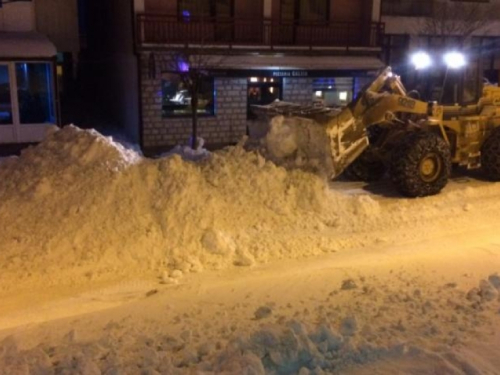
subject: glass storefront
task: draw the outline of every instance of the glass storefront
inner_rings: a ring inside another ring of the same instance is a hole
[[[17,92],[19,107],[20,124],[34,124],[55,123],[55,113],[52,70],[51,64],[47,63],[16,63],[15,65],[17,84]]]
[[[356,98],[358,94],[366,84],[370,83],[373,78],[369,77],[331,77],[327,78],[318,78],[313,80],[313,88],[312,101],[317,103],[318,102],[328,107],[342,107],[346,105]]]
[[[55,62],[46,60],[36,61],[22,61],[0,61],[0,144],[7,143],[23,143],[38,142],[44,138],[48,126],[57,125],[57,96],[54,70]]]
[[[56,124],[55,97],[52,64],[43,62],[16,62],[10,63],[0,64],[0,125],[11,125],[18,121],[21,125],[44,124]],[[12,63],[14,75],[10,73],[9,67]]]

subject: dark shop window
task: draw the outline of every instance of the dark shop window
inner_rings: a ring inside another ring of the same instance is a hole
[[[162,76],[162,101],[163,117],[187,116],[192,114],[191,101],[191,96],[188,89],[182,81],[181,76],[175,73],[164,73]],[[198,95],[198,104],[197,111],[199,115],[214,115],[214,81],[213,77],[207,77],[202,81],[201,89]]]

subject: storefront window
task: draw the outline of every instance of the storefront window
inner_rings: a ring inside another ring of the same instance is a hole
[[[313,81],[313,101],[321,103],[328,107],[340,107],[346,105],[353,100],[354,86],[354,79],[351,77],[337,77],[333,78],[318,78]]]
[[[188,89],[182,81],[181,76],[176,73],[164,73],[162,81],[163,111],[163,117],[185,116],[192,114],[191,101],[191,96]],[[200,91],[198,95],[198,104],[197,111],[199,115],[214,115],[214,81],[213,77],[205,77],[202,82]]]
[[[9,74],[7,65],[0,65],[0,125],[12,124],[13,121],[12,116],[12,111],[10,87]]]
[[[19,106],[20,124],[32,124],[55,123],[55,117],[52,70],[50,63],[16,63],[15,66],[17,82],[17,90]]]
[[[267,105],[277,100],[282,100],[282,82],[280,78],[256,77],[252,77],[248,79],[247,102],[247,115],[248,119],[254,119],[255,117],[252,110],[252,105]]]

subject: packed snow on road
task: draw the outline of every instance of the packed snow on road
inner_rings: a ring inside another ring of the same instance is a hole
[[[279,167],[242,144],[212,153],[199,149],[191,160],[182,159],[180,151],[150,160],[96,132],[68,126],[54,131],[39,145],[25,150],[20,157],[0,160],[0,300],[0,374],[457,374],[500,374],[498,347],[500,343],[500,185],[467,177],[455,179],[438,196],[404,200],[382,184],[373,192],[353,183],[335,182],[301,170]]]

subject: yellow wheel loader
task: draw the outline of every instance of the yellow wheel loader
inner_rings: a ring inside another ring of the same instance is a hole
[[[302,152],[301,143],[320,151],[324,147],[329,174],[333,179],[344,172],[362,180],[373,181],[388,173],[398,192],[409,197],[421,197],[439,193],[447,184],[452,165],[458,165],[470,169],[482,168],[489,179],[496,181],[500,180],[500,87],[484,86],[477,101],[471,105],[441,105],[436,102],[424,102],[413,92],[407,93],[399,77],[391,72],[391,68],[387,68],[359,94],[356,100],[336,114],[327,116],[319,111],[302,116],[296,112],[273,119],[271,123],[287,123],[286,130],[290,133],[291,124],[316,123],[316,131],[326,135],[323,140],[313,134],[310,126],[306,126],[307,130],[296,136],[295,143],[278,156],[295,158]],[[286,142],[281,142],[277,145],[270,141],[267,145],[271,154]],[[270,133],[280,133],[271,126]]]

